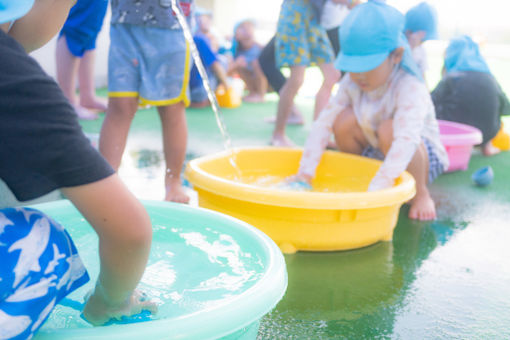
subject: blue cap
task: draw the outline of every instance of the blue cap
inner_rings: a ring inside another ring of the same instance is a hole
[[[425,31],[426,33],[424,40],[432,40],[438,38],[437,27],[438,21],[437,17],[437,13],[434,7],[429,4],[425,2],[422,2],[416,6],[412,8],[406,13],[405,18],[406,19],[405,26],[405,31],[417,32],[418,31]]]
[[[444,66],[447,72],[466,71],[474,71],[486,73],[491,73],[487,64],[480,52],[477,44],[468,36],[465,35],[451,40],[449,45],[446,50]]]
[[[340,39],[341,51],[335,63],[336,68],[348,72],[360,73],[369,71],[379,66],[389,55],[394,50],[399,47],[404,47],[405,51],[400,67],[411,74],[422,80],[421,74],[411,55],[409,46],[403,33],[404,21],[404,16],[397,10],[381,1],[369,1],[369,2],[356,6],[345,19],[340,28]]]
[[[29,11],[33,4],[34,0],[0,0],[0,24],[12,21],[17,19],[23,16]]]

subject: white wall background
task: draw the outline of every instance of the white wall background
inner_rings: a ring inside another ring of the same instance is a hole
[[[440,32],[444,38],[448,38],[452,35],[463,33],[473,35],[478,41],[487,42],[510,42],[510,23],[508,19],[510,11],[510,2],[502,0],[427,0],[438,9],[440,25]],[[274,33],[282,0],[196,0],[196,5],[212,10],[217,30],[221,35],[231,35],[233,26],[236,22],[245,18],[254,18],[258,23],[257,36],[261,42],[267,41]],[[110,10],[108,12],[102,31],[99,36],[97,45],[95,73],[97,86],[105,86],[107,82],[107,60]],[[50,75],[55,76],[55,38],[49,44],[32,54]],[[388,3],[404,12],[423,0],[388,0]],[[508,50],[508,46],[503,46],[504,51]]]

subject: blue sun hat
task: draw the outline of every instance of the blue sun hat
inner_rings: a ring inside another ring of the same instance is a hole
[[[407,72],[423,81],[421,74],[411,54],[410,48],[403,32],[404,24],[404,15],[397,10],[381,1],[369,1],[369,2],[356,6],[350,13],[343,22],[339,32],[340,38],[341,51],[335,62],[335,67],[342,71],[358,73],[369,71],[379,66],[390,54],[394,50],[399,47],[404,47],[404,53],[400,67]]]
[[[15,20],[23,16],[29,11],[33,4],[35,0],[0,0],[0,24],[1,24]]]
[[[437,26],[438,26],[437,12],[436,12],[435,8],[426,2],[421,2],[421,3],[413,7],[406,13],[405,18],[405,27],[404,31],[409,31],[414,32],[421,31],[425,31],[426,33],[424,40],[433,40],[438,38]]]
[[[449,45],[446,50],[444,65],[447,73],[462,71],[476,71],[490,74],[491,72],[486,62],[480,52],[478,45],[467,35],[461,36],[451,40]]]

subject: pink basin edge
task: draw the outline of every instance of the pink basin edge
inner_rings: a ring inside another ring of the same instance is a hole
[[[438,120],[440,131],[440,137],[441,141],[445,146],[466,145],[476,145],[481,143],[483,139],[481,131],[478,129],[469,125],[453,122],[442,120]]]

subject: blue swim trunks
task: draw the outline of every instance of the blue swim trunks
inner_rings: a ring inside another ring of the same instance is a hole
[[[315,11],[309,0],[284,0],[281,9],[277,27],[277,32],[275,38],[275,51],[276,63],[278,67],[299,66],[308,66],[314,64],[332,63],[334,59],[334,53],[326,32],[316,17]]]
[[[7,339],[18,340],[31,338],[38,330],[48,317],[56,304],[67,295],[89,281],[89,277],[85,268],[69,235],[61,225],[37,210],[26,208],[7,208],[0,211],[0,339]]]
[[[108,0],[79,0],[71,9],[68,17],[60,33],[60,36],[65,36],[68,48],[73,55],[77,57],[82,57],[86,51],[95,49],[97,37],[101,29],[108,5]]]
[[[187,107],[189,104],[189,91],[188,87],[191,65],[190,50],[184,37],[182,30],[175,30],[153,27],[147,27],[125,24],[112,24],[110,30],[111,43],[109,52],[108,69],[108,89],[110,97],[137,97],[142,105],[164,106],[184,102]]]

